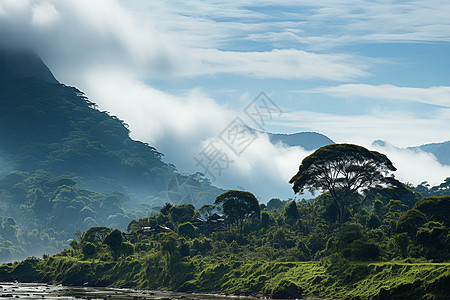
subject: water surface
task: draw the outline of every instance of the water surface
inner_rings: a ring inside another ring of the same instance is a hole
[[[132,300],[144,299],[167,300],[179,299],[188,300],[230,300],[230,297],[214,295],[196,294],[187,294],[171,292],[143,290],[131,289],[99,287],[70,287],[59,285],[51,285],[39,283],[6,283],[0,282],[0,299],[53,299],[57,300],[70,299],[109,299]],[[245,297],[245,299],[254,300],[257,298],[250,298]]]

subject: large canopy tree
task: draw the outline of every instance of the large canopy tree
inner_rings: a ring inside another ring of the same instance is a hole
[[[243,226],[243,222],[246,218],[251,217],[255,217],[259,218],[260,213],[260,209],[259,202],[255,196],[251,192],[232,190],[230,190],[222,194],[217,197],[214,203],[216,205],[222,205],[224,214],[226,215],[230,223],[237,225],[242,230]]]
[[[119,229],[115,229],[109,233],[104,237],[103,242],[104,244],[108,245],[111,249],[113,256],[114,260],[117,260],[120,255],[120,250],[121,252],[123,242],[122,233]]]
[[[332,144],[320,148],[310,155],[303,159],[298,172],[290,179],[289,183],[293,184],[293,189],[295,193],[304,193],[305,189],[314,194],[315,191],[324,192],[329,192],[338,207],[339,222],[344,222],[346,211],[350,203],[354,200],[357,193],[370,188],[377,188],[398,185],[399,183],[394,177],[392,172],[396,170],[391,161],[384,155],[378,152],[369,150],[361,146],[350,144]]]

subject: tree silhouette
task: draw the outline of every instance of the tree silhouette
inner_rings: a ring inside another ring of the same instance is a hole
[[[114,259],[116,261],[119,256],[121,251],[122,243],[122,234],[120,230],[116,229],[115,229],[106,235],[103,241],[103,243],[107,245],[111,248]]]
[[[243,221],[247,218],[253,216],[259,219],[260,213],[260,208],[259,203],[255,196],[251,192],[232,190],[230,190],[222,194],[217,197],[214,203],[216,205],[222,205],[224,214],[226,215],[229,222],[231,224],[237,225],[242,231],[243,228]]]
[[[338,219],[340,223],[344,222],[347,208],[358,198],[354,196],[359,193],[358,192],[372,188],[379,188],[401,184],[393,177],[392,172],[396,170],[391,161],[384,155],[375,151],[370,151],[363,147],[351,144],[333,144],[320,148],[310,155],[303,159],[298,172],[290,179],[289,183],[293,184],[293,189],[295,193],[302,193],[307,190],[314,194],[315,191],[324,192],[329,192],[338,207]]]

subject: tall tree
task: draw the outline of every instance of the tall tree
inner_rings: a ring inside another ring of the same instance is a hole
[[[333,144],[320,148],[310,155],[303,159],[298,172],[290,179],[289,183],[293,184],[293,189],[295,193],[302,193],[306,190],[314,194],[315,191],[324,192],[329,192],[338,207],[339,223],[344,222],[347,208],[358,198],[355,196],[358,192],[372,188],[377,188],[401,184],[393,177],[392,172],[396,170],[391,161],[384,155],[375,151],[370,151],[363,147],[351,144]]]
[[[107,234],[103,240],[103,243],[109,246],[111,249],[113,256],[114,260],[117,260],[120,254],[120,253],[122,246],[122,234],[120,230],[116,229],[115,229],[108,234]]]
[[[244,220],[249,217],[253,216],[259,218],[260,214],[260,208],[259,203],[255,196],[251,192],[232,190],[230,190],[222,194],[217,197],[214,203],[216,205],[222,205],[224,214],[226,215],[230,223],[238,226],[242,231]]]
[[[96,226],[90,228],[82,235],[81,242],[83,243],[90,242],[95,244],[101,242],[107,234],[108,235],[111,231],[111,229],[107,227],[103,226]]]

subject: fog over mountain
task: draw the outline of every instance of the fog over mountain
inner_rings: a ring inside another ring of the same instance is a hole
[[[389,147],[399,149],[410,150],[417,153],[423,152],[428,153],[434,156],[439,163],[445,165],[450,166],[450,141],[447,141],[439,143],[435,143],[425,144],[418,146],[413,146],[401,148],[382,140],[377,140],[372,143],[373,146],[384,147]]]
[[[441,164],[444,164],[450,166],[450,141],[445,141],[447,142],[437,143],[425,144],[420,146],[412,147],[408,147],[408,149],[425,151],[433,154]]]
[[[95,103],[91,102],[83,92],[73,87],[69,87],[59,83],[39,57],[31,51],[14,52],[4,50],[0,52],[0,60],[3,64],[2,75],[0,82],[0,151],[6,170],[28,171],[45,170],[57,176],[67,176],[76,177],[82,186],[101,192],[119,191],[134,196],[136,201],[161,205],[170,200],[167,191],[171,177],[178,176],[177,167],[162,161],[163,154],[150,145],[130,138],[128,126],[125,122],[106,112],[98,110]],[[221,190],[211,186],[206,183],[201,189],[207,194],[198,195],[198,199],[184,199],[198,205],[205,203],[211,203]]]
[[[34,78],[42,80],[49,83],[58,83],[52,73],[37,54],[33,51],[29,50],[1,47],[0,48],[0,81]]]

